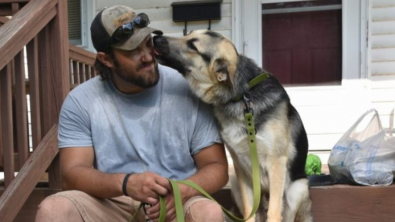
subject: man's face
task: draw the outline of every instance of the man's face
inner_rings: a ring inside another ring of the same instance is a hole
[[[142,88],[148,88],[156,85],[159,79],[158,64],[155,58],[152,36],[148,35],[143,41],[136,49],[129,51],[122,50],[114,48],[114,57],[113,78],[116,78],[126,83],[129,83]]]

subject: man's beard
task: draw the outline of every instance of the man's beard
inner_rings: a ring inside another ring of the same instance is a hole
[[[144,78],[144,76],[138,75],[131,75],[129,71],[124,67],[121,67],[118,62],[117,59],[114,59],[114,67],[115,75],[117,75],[122,79],[125,81],[140,87],[143,88],[149,88],[155,86],[158,82],[160,77],[158,68],[158,64],[155,60],[154,62],[155,64],[155,68],[154,72],[156,73],[148,73],[148,75],[154,75],[153,78]],[[142,67],[148,64],[142,64],[137,70],[141,68]]]

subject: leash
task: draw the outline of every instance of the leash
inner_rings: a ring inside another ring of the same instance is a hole
[[[246,108],[244,109],[245,124],[247,132],[248,146],[249,144],[251,163],[252,170],[253,200],[253,206],[251,212],[247,218],[239,218],[235,216],[229,211],[222,206],[221,207],[223,211],[232,221],[237,222],[243,222],[251,218],[256,212],[259,206],[261,197],[260,174],[258,155],[256,144],[256,138],[255,136],[256,132],[254,123],[253,110],[250,92],[248,92],[243,95],[241,95],[235,98],[234,101],[238,101],[243,98],[244,103]],[[182,199],[178,184],[183,184],[191,187],[197,190],[203,195],[209,199],[216,202],[217,201],[202,188],[194,182],[187,180],[180,180],[176,181],[172,179],[168,179],[172,187],[175,202],[176,218],[177,222],[185,222],[185,217],[183,209]],[[253,79],[249,83],[249,89],[253,88],[253,87],[267,79],[270,76],[266,73],[263,73]],[[162,196],[159,196],[160,206],[159,222],[164,222],[166,214],[166,207],[164,199]],[[136,213],[130,218],[129,222],[132,222],[136,215],[137,215],[141,208],[144,208],[144,203],[141,203]]]

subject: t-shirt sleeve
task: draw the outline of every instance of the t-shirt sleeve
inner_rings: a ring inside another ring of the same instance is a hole
[[[215,143],[222,143],[222,141],[219,132],[217,123],[211,106],[200,101],[199,100],[196,122],[191,144],[191,154],[194,155],[201,151],[204,148],[210,146]]]
[[[93,145],[91,134],[90,125],[90,120],[88,115],[73,97],[69,95],[65,100],[62,106],[59,118],[58,137],[59,144],[58,145],[59,148],[72,147],[85,147]]]

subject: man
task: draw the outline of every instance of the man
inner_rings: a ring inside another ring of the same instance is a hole
[[[59,122],[59,142],[62,178],[64,191],[46,198],[40,205],[35,221],[128,221],[140,202],[151,205],[142,212],[138,212],[137,221],[157,221],[159,216],[159,195],[165,198],[167,208],[166,221],[175,221],[175,211],[172,189],[167,178],[178,180],[187,179],[198,184],[209,193],[214,193],[226,184],[228,179],[226,155],[217,130],[215,121],[210,108],[193,96],[182,76],[174,70],[156,63],[151,33],[162,34],[161,31],[148,27],[149,19],[145,14],[138,14],[131,8],[119,5],[105,9],[96,16],[91,26],[92,43],[98,52],[95,67],[100,76],[90,80],[70,92],[62,107]],[[194,189],[184,185],[180,185],[186,221],[224,221],[220,205],[203,197]]]

